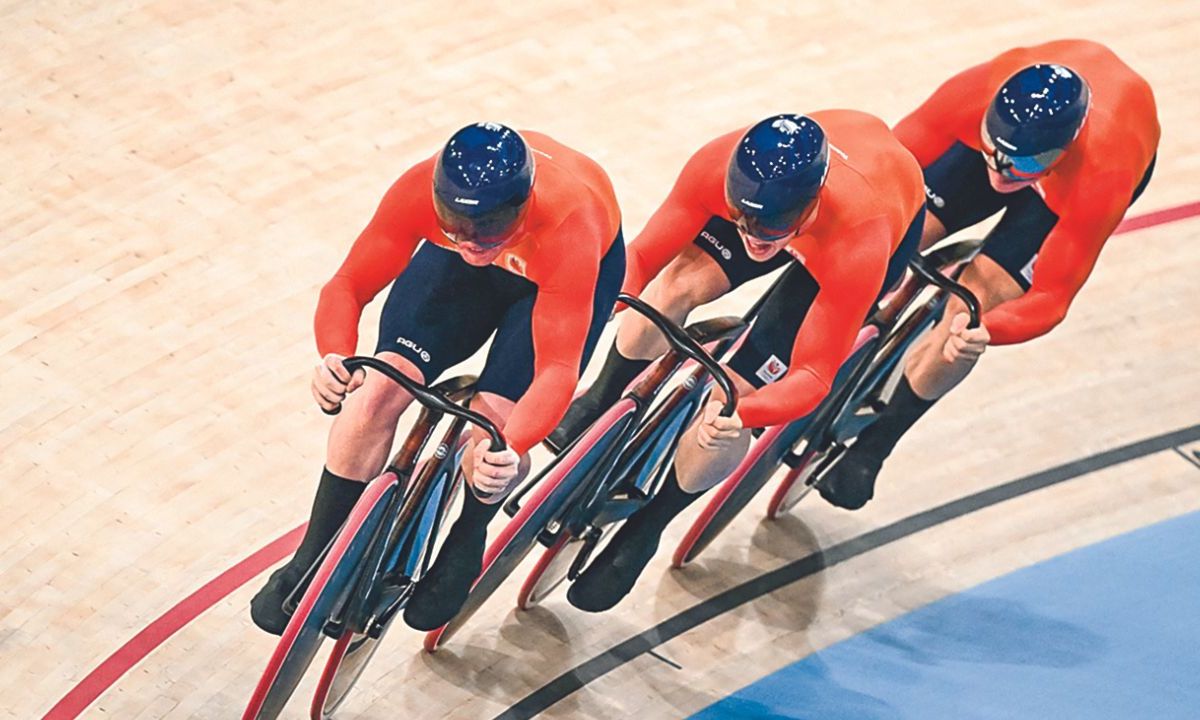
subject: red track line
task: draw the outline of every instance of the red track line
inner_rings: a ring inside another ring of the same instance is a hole
[[[73,720],[124,674],[170,637],[202,613],[275,563],[291,554],[299,544],[306,525],[302,524],[281,536],[235,565],[200,588],[171,608],[113,653],[72,689],[45,715],[43,720]]]
[[[1173,222],[1200,215],[1200,201],[1172,207],[1124,219],[1113,234],[1119,234]]]
[[[275,540],[203,586],[166,612],[118,649],[73,688],[44,716],[43,720],[73,720],[130,669],[179,630],[222,599],[269,567],[293,552],[298,545],[304,529],[301,525]],[[1113,234],[1120,234],[1178,221],[1200,215],[1200,201],[1126,218]]]

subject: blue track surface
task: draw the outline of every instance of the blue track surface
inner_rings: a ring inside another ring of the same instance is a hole
[[[776,672],[691,716],[696,720],[724,720],[730,718],[801,718],[815,720],[1117,719],[1194,720],[1200,717],[1200,513],[1193,513],[1060,556],[942,600],[845,641]]]

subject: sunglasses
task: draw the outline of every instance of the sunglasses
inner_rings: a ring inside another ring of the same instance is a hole
[[[817,204],[814,200],[799,216],[789,215],[784,218],[766,218],[759,216],[752,216],[735,207],[730,207],[731,218],[741,234],[759,242],[768,243],[781,243],[793,239],[797,234],[798,229],[809,219],[815,210]]]
[[[997,148],[988,135],[983,132],[981,140],[983,158],[988,167],[1008,180],[1022,182],[1038,179],[1050,170],[1061,158],[1065,151],[1056,148],[1029,156],[1012,156]]]
[[[491,250],[503,245],[511,239],[511,236],[488,237],[479,237],[468,233],[448,231],[444,230],[443,233],[451,243],[457,246],[468,246],[486,251]]]

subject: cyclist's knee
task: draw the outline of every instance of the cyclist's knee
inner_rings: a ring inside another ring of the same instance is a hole
[[[368,380],[361,389],[354,394],[345,405],[344,413],[346,420],[352,423],[359,434],[370,434],[386,431],[390,434],[394,428],[401,414],[411,401],[411,397],[404,391],[394,386],[388,387]]]
[[[392,381],[375,372],[368,372],[367,377],[362,387],[355,392],[346,401],[344,415],[362,432],[385,431],[389,434],[393,431],[401,413],[408,407],[412,400],[409,394]],[[405,374],[418,382],[424,382],[423,376],[413,363],[395,353],[385,352],[377,356]]]

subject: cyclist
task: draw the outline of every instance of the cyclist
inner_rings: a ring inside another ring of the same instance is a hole
[[[682,439],[675,463],[659,493],[619,529],[610,543],[572,585],[567,598],[579,608],[591,611],[607,610],[627,594],[657,548],[659,537],[669,521],[734,468],[750,444],[750,429],[789,422],[807,415],[826,394],[858,331],[882,290],[898,280],[921,235],[924,199],[919,167],[882,121],[866,113],[834,109],[805,115],[777,115],[708,143],[688,161],[669,196],[631,246],[631,264],[624,291],[636,294],[679,323],[692,309],[777,268],[788,266],[783,280],[766,299],[754,326],[727,365],[743,397],[733,418],[718,417],[721,402],[714,398]],[[598,380],[572,408],[556,432],[557,442],[567,441],[621,394],[627,383],[667,348],[665,342],[644,318],[627,313]]]
[[[960,302],[954,299],[933,331],[916,346],[907,361],[906,372],[888,406],[818,486],[824,499],[846,509],[859,509],[873,496],[876,476],[903,433],[970,372],[987,345],[1015,345],[1046,334],[1063,320],[1072,301],[1087,279],[1104,244],[1151,179],[1160,132],[1151,86],[1105,46],[1085,40],[1062,40],[1033,47],[1013,49],[953,77],[895,127],[895,134],[924,167],[928,211],[922,244],[926,246],[1001,211],[1003,215],[960,280],[980,299],[984,313],[980,330],[961,332],[968,319]]]
[[[322,288],[315,318],[316,345],[322,359],[313,372],[310,389],[317,403],[328,412],[345,400],[345,408],[332,424],[324,467],[306,532],[292,560],[274,572],[251,603],[252,620],[266,631],[280,634],[289,619],[282,606],[341,526],[368,481],[383,470],[400,416],[412,397],[380,376],[348,373],[341,361],[355,352],[362,308],[389,283],[393,283],[381,314],[376,356],[418,381],[432,383],[449,367],[470,357],[495,332],[471,406],[501,425],[508,447],[500,452],[485,450],[486,435],[475,431],[462,461],[470,490],[436,561],[415,589],[405,612],[406,622],[422,631],[442,626],[458,611],[481,568],[488,522],[529,465],[523,455],[549,433],[569,405],[580,371],[609,316],[624,277],[625,251],[617,203],[608,177],[596,162],[540,133],[517,131],[496,123],[478,123],[458,130],[437,155],[415,165],[393,184],[333,278]]]

